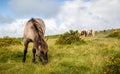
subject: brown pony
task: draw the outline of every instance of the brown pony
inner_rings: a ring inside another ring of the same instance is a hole
[[[86,38],[87,34],[87,31],[86,30],[82,30],[80,34],[80,35],[84,35]]]
[[[31,18],[26,24],[25,28],[24,29],[24,53],[23,60],[21,61],[25,62],[26,58],[26,55],[29,42],[33,42],[33,46],[32,50],[33,54],[32,63],[35,63],[35,55],[37,55],[42,62],[43,64],[47,64],[48,60],[47,54],[48,52],[48,46],[46,42],[44,37],[45,31],[45,25],[43,21],[44,20],[42,20],[38,18]]]

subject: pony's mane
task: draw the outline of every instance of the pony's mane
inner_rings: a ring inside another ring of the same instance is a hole
[[[41,24],[34,18],[32,18],[27,22],[32,22],[34,27],[34,28],[38,34],[38,38],[37,36],[36,41],[43,47],[48,48],[48,46],[44,38],[44,33],[41,27],[37,26]]]

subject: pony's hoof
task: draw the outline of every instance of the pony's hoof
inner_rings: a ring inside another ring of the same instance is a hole
[[[23,58],[22,62],[25,63],[25,60]]]

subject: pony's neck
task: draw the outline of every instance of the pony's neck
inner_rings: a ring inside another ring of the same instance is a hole
[[[45,47],[49,47],[48,46],[44,37],[42,37],[38,39],[38,42],[40,42],[40,45]]]

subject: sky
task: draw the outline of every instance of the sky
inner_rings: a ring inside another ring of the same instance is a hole
[[[45,35],[52,35],[61,34],[72,29],[72,30],[76,30],[80,31],[86,29],[84,30],[88,30],[92,29],[96,31],[103,30],[111,29],[116,28],[120,28],[120,0],[0,0],[0,37],[10,36],[11,37],[23,37],[23,32],[26,22],[33,17],[36,18],[40,18],[44,21],[46,26],[46,30]]]

